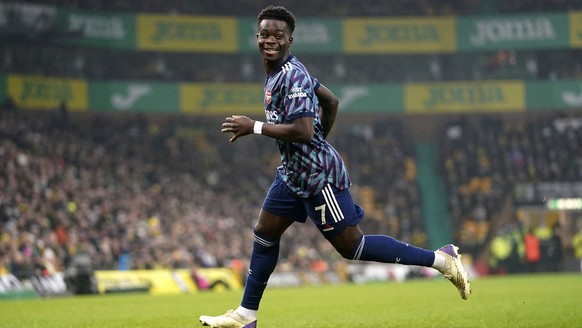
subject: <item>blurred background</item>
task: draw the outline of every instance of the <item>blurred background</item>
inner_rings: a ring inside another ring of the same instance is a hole
[[[240,114],[262,119],[264,68],[255,46],[256,14],[270,2],[258,0],[221,1],[159,0],[127,1],[79,0],[0,1],[0,279],[0,294],[29,292],[44,295],[133,291],[188,292],[217,288],[241,288],[252,245],[252,227],[280,159],[272,139],[248,136],[231,145],[219,129],[225,115]],[[405,242],[433,250],[450,241],[459,245],[473,277],[528,272],[581,271],[582,252],[582,44],[582,1],[545,0],[371,1],[278,1],[297,15],[292,51],[321,82],[340,97],[340,115],[329,139],[344,157],[353,181],[352,193],[367,212],[362,227],[366,233],[388,234]],[[283,238],[279,265],[271,284],[288,285],[432,277],[431,270],[356,263],[342,259],[310,223],[293,225]],[[159,285],[168,275],[170,283]]]

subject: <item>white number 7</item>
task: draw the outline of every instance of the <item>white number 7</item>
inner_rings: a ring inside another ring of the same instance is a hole
[[[326,205],[324,204],[316,207],[315,206],[315,210],[320,211],[321,211],[321,216],[320,214],[322,224],[325,224],[326,222],[325,217],[325,213]]]

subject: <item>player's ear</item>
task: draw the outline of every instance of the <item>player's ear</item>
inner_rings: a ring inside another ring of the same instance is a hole
[[[289,45],[291,45],[293,41],[293,37],[291,35],[289,38]]]

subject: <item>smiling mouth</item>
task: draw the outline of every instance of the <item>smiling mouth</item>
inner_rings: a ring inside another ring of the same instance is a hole
[[[264,51],[266,54],[275,54],[279,51],[277,49],[271,48],[265,48]]]

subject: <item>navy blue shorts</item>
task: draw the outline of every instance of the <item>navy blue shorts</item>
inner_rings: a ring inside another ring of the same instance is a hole
[[[359,206],[354,203],[352,197],[348,189],[340,190],[329,183],[321,192],[313,196],[306,198],[298,196],[292,192],[277,174],[271,186],[263,203],[262,207],[265,211],[275,215],[302,223],[306,222],[308,215],[326,239],[332,238],[340,234],[346,227],[357,225],[363,217],[365,211]]]

